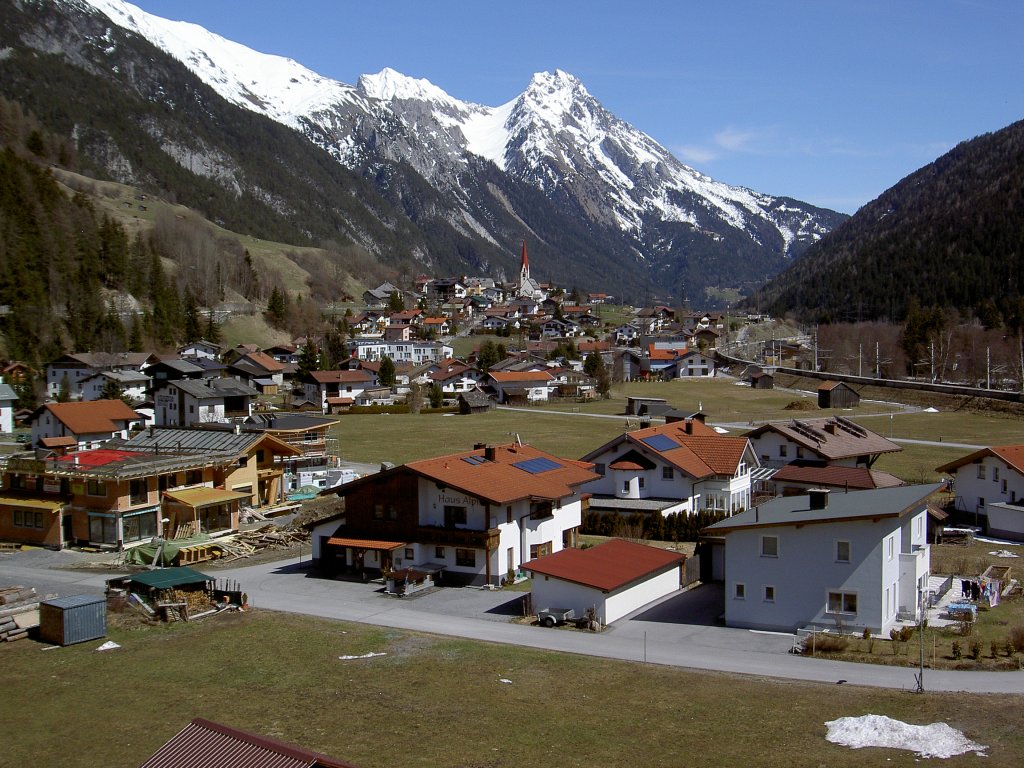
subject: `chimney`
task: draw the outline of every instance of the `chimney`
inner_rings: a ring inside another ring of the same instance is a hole
[[[150,425],[148,429],[148,434],[149,438],[153,438],[155,433],[155,429],[154,425]]]
[[[475,443],[474,446],[474,450],[480,450],[485,448],[486,447],[486,443]]]
[[[822,510],[827,508],[828,504],[829,490],[827,489],[818,488],[808,490],[809,501],[811,510]]]
[[[484,458],[488,461],[495,461],[496,451],[495,447],[492,445],[488,445],[484,447]]]
[[[836,426],[835,422],[829,422],[825,423],[825,431],[832,435],[836,435]]]
[[[685,434],[689,435],[693,435],[693,423],[692,419],[687,419],[684,423],[684,428]]]

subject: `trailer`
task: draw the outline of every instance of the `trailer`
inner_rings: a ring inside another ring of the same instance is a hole
[[[568,608],[544,608],[538,612],[538,622],[543,626],[550,628],[576,619],[574,609]]]

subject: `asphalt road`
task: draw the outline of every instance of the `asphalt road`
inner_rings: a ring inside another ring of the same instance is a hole
[[[775,678],[909,690],[915,690],[915,669],[804,658],[790,653],[794,636],[719,627],[714,620],[720,605],[720,587],[709,585],[672,595],[621,620],[600,633],[543,628],[512,623],[508,619],[521,613],[522,594],[466,588],[446,588],[409,598],[385,597],[379,584],[364,584],[321,579],[310,573],[308,555],[302,563],[295,559],[236,568],[210,570],[211,575],[240,581],[252,607],[533,648],[678,667]],[[34,585],[41,594],[101,594],[109,574],[90,570],[67,570],[60,567],[74,559],[74,554],[35,551],[0,555],[0,584]],[[1024,673],[965,672],[925,670],[925,690],[986,693],[1024,693]]]

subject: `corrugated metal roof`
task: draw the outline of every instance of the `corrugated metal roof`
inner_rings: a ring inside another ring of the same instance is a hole
[[[299,747],[218,724],[200,718],[196,718],[147,760],[140,768],[355,768],[350,764]]]
[[[106,602],[106,598],[102,596],[83,594],[53,598],[41,601],[41,605],[46,605],[62,609],[69,609],[87,605]]]

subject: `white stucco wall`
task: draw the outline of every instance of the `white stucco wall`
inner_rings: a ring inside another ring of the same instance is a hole
[[[835,617],[826,612],[828,592],[836,591],[857,594],[857,614],[840,616],[844,628],[857,630],[867,626],[884,634],[896,619],[902,545],[901,520],[884,517],[876,522],[869,520],[732,531],[726,536],[725,595],[726,623],[731,626],[791,631],[811,623],[832,627],[836,626]],[[761,557],[761,539],[763,535],[778,536],[778,557]],[[840,540],[850,542],[850,563],[836,562],[836,542]],[[774,603],[764,600],[765,585],[775,588]],[[745,598],[737,599],[735,589],[738,582],[745,585]],[[889,539],[893,543],[890,556]]]
[[[678,590],[680,579],[678,566],[674,565],[642,581],[611,593],[605,593],[598,589],[544,575],[535,575],[532,584],[532,598],[535,611],[551,607],[572,608],[578,616],[583,616],[588,608],[594,607],[599,621],[603,624],[609,624],[652,602]]]
[[[980,464],[967,464],[958,469],[955,478],[955,494],[968,512],[972,513],[976,511],[982,514],[988,514],[987,506],[991,503],[1011,503],[1024,499],[1024,476],[1010,467],[1000,458],[993,456],[986,456]],[[984,473],[984,477],[979,477],[979,466]]]

